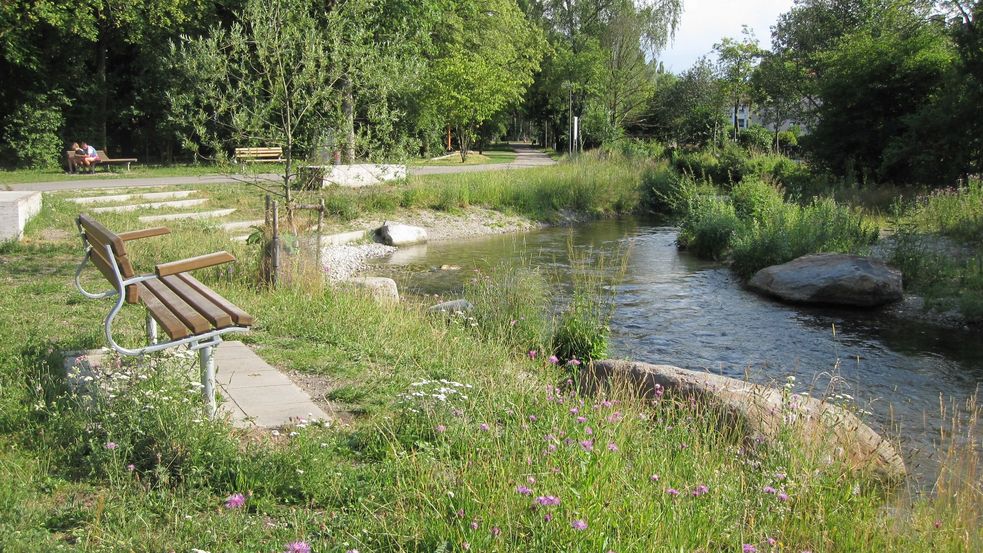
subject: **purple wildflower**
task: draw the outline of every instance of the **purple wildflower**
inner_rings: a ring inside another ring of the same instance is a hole
[[[605,400],[600,403],[601,407],[605,408],[609,408],[613,406],[613,402],[609,400]]]
[[[763,493],[773,495],[777,493],[777,490],[773,487],[769,485],[767,485],[762,488]]]
[[[575,415],[579,413],[579,409],[577,407],[573,407],[569,409],[570,414]]]
[[[668,488],[667,490],[666,488],[666,493],[674,497],[678,496],[680,493],[679,491],[673,488]]]
[[[455,514],[458,518],[464,518],[465,514],[465,512],[463,508],[458,510],[457,510]]]
[[[559,363],[559,359],[555,355],[551,355],[548,360],[550,364],[551,364],[555,365]]]
[[[535,350],[529,350],[528,355],[531,360],[535,360],[537,356],[537,351]]]
[[[552,521],[553,517],[554,516],[550,513],[547,513],[543,518],[545,522],[549,522]]]
[[[105,443],[104,447],[108,450],[114,450],[118,448],[118,444],[114,442],[110,441]]]
[[[568,365],[576,367],[581,365],[581,361],[574,357],[567,362]]]
[[[537,503],[542,506],[555,506],[560,504],[560,499],[555,496],[539,496],[535,499]]]
[[[436,424],[435,431],[438,433],[443,433],[447,430],[446,426],[442,424],[438,424],[437,426]]]
[[[616,443],[612,442],[611,442],[607,444],[607,449],[612,452],[617,452],[620,450],[619,449]]]
[[[660,480],[660,476],[657,474],[652,474],[650,477],[650,481],[654,482],[658,482]]]
[[[655,384],[654,389],[654,394],[657,399],[661,399],[663,397],[664,391],[663,387],[659,384]]]
[[[621,421],[623,417],[623,416],[620,411],[616,411],[607,417],[607,421],[610,423],[616,423]]]
[[[532,490],[524,485],[520,485],[516,487],[516,492],[522,495],[530,495],[532,494]]]
[[[529,415],[528,420],[531,422],[536,422],[538,419],[536,415]]]
[[[470,543],[466,541],[463,541],[461,545],[462,549],[468,551],[466,550],[470,550]]]
[[[491,529],[491,535],[495,537],[499,536],[502,532],[500,528],[496,526]]]
[[[776,539],[772,537],[767,537],[766,539],[767,543],[771,546],[773,546],[777,544],[777,539]]]
[[[580,519],[576,519],[571,523],[571,527],[576,530],[581,531],[586,530],[588,526],[585,520]]]
[[[489,425],[486,423],[482,423],[478,426],[480,430],[485,432],[489,431]]]
[[[585,434],[589,436],[592,435],[593,435],[593,431],[591,427],[590,426],[586,426],[588,427],[585,427]]]
[[[286,545],[285,553],[311,553],[311,549],[310,545],[303,541],[295,541],[297,542],[292,542]]]
[[[587,418],[582,416],[578,416],[576,420],[576,422],[582,424],[586,422],[587,422],[588,419]]]
[[[778,499],[783,502],[788,502],[789,498],[788,494],[784,492],[779,492],[777,495],[777,499]]]
[[[245,496],[240,493],[234,493],[227,497],[225,504],[226,509],[236,509],[244,506],[245,502]]]
[[[479,526],[479,523],[477,519],[474,519],[470,524],[470,528],[473,530],[477,530]]]
[[[696,488],[692,490],[691,494],[695,497],[699,497],[709,492],[709,487],[704,484],[699,484]]]
[[[752,544],[743,544],[742,547],[742,552],[745,553],[757,553],[757,548]]]
[[[586,451],[590,452],[593,448],[593,440],[584,440],[580,442],[581,447]]]
[[[131,472],[135,471],[135,465],[133,464],[128,464],[126,467],[129,472]]]

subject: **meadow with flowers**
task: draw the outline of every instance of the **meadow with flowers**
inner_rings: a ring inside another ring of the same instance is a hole
[[[346,410],[337,420],[300,420],[276,430],[243,430],[205,416],[193,378],[194,360],[177,353],[108,362],[100,372],[66,376],[60,351],[100,348],[105,305],[80,300],[70,284],[79,247],[70,234],[72,206],[55,197],[25,240],[0,247],[0,551],[127,551],[312,553],[543,551],[618,553],[661,551],[743,552],[980,551],[983,547],[980,518],[983,513],[973,424],[948,428],[939,435],[940,474],[929,490],[884,481],[846,466],[787,432],[767,441],[750,436],[711,407],[668,392],[646,399],[619,385],[589,393],[580,378],[582,365],[605,353],[606,284],[585,275],[565,309],[551,310],[547,283],[538,268],[519,265],[479,276],[465,290],[476,309],[472,314],[445,318],[427,315],[424,302],[410,299],[392,309],[352,292],[305,280],[273,290],[256,287],[249,272],[201,274],[201,278],[260,321],[243,340],[272,365],[328,381],[327,399]],[[137,267],[194,248],[208,251],[229,246],[193,224],[175,227],[172,241],[133,248]],[[123,314],[124,338],[135,341],[141,336],[142,313]],[[113,228],[136,228],[135,215],[121,214],[112,219]],[[244,246],[235,246],[243,268],[255,263]]]

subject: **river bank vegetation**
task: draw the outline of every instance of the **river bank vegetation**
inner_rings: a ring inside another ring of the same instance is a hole
[[[552,316],[549,275],[536,268],[517,266],[478,276],[465,293],[479,307],[473,315],[446,319],[427,315],[416,301],[389,308],[358,294],[325,286],[319,279],[295,280],[275,290],[256,287],[259,254],[253,245],[233,246],[240,260],[233,272],[204,272],[199,276],[260,321],[243,339],[275,366],[323,380],[338,420],[326,424],[302,421],[275,433],[237,430],[204,417],[196,388],[187,384],[192,361],[167,355],[146,364],[109,364],[100,382],[111,389],[94,400],[76,394],[65,380],[59,351],[98,348],[107,304],[80,299],[70,282],[80,246],[69,232],[75,205],[53,199],[29,229],[26,242],[4,244],[2,258],[4,294],[0,298],[0,542],[6,550],[236,550],[283,551],[290,543],[317,551],[511,551],[530,548],[575,551],[647,551],[654,542],[670,548],[742,551],[975,550],[981,542],[973,453],[952,442],[933,494],[922,496],[906,486],[879,482],[799,443],[791,430],[777,442],[750,442],[735,428],[724,432],[715,412],[668,394],[658,402],[642,401],[625,389],[598,396],[577,393],[575,366],[584,358],[578,342],[603,352],[603,342],[570,338],[604,336],[604,284],[590,280],[591,265],[582,266],[580,303]],[[134,265],[142,268],[170,255],[210,250],[223,239],[192,222],[174,225],[172,236],[133,243]],[[140,341],[142,316],[131,311],[124,316],[125,340]],[[137,213],[105,215],[112,228],[135,228]]]

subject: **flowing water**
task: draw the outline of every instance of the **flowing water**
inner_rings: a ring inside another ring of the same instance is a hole
[[[405,248],[379,263],[375,272],[388,273],[398,281],[402,293],[439,294],[446,299],[455,299],[474,270],[519,263],[540,267],[558,277],[561,294],[566,290],[563,277],[569,267],[568,244],[579,250],[614,256],[628,252],[627,272],[616,288],[610,356],[709,371],[766,384],[784,385],[788,376],[796,376],[796,390],[822,395],[831,391],[855,398],[857,408],[871,412],[866,418],[874,427],[897,435],[914,474],[932,474],[934,438],[941,423],[939,399],[965,401],[983,380],[983,339],[978,332],[945,329],[872,311],[794,306],[771,301],[745,289],[731,271],[720,264],[700,260],[675,248],[677,229],[652,221],[624,219],[589,223],[570,228],[554,228],[523,234]]]

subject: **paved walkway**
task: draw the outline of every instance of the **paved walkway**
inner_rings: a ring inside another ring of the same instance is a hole
[[[214,350],[214,358],[216,365],[216,379],[220,401],[219,410],[221,415],[228,415],[235,426],[246,428],[254,427],[275,428],[303,419],[331,420],[330,416],[314,403],[310,396],[284,374],[265,362],[242,342],[226,341]],[[83,381],[76,379],[95,374],[93,369],[99,367],[105,354],[102,350],[66,353],[64,364],[66,371],[77,366],[81,373],[76,377],[69,374],[69,379],[78,384]]]
[[[78,175],[70,180],[8,185],[11,190],[20,191],[50,191],[149,187],[185,185],[201,185],[237,182],[236,176],[220,175],[173,177],[105,178],[94,175]],[[495,164],[432,166],[417,166],[408,168],[409,175],[427,175],[506,170],[548,166],[557,163],[543,152],[525,144],[512,144],[517,154],[515,160],[509,163]],[[266,179],[281,179],[281,175],[266,174],[257,176]]]

